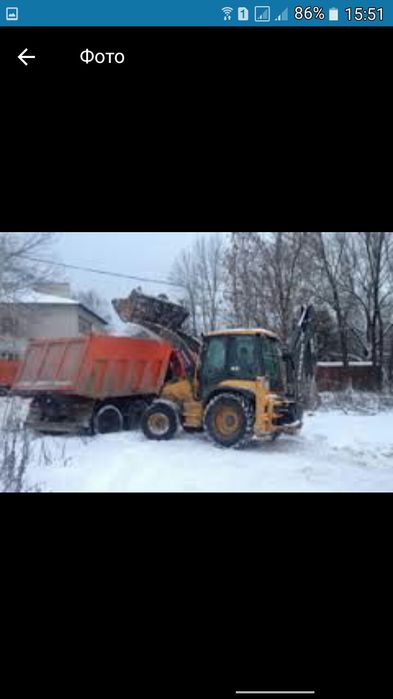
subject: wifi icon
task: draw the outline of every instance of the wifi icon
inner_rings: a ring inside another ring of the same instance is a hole
[[[231,15],[233,12],[234,11],[233,8],[229,7],[225,7],[221,9],[224,14],[224,21],[230,21],[231,19]]]

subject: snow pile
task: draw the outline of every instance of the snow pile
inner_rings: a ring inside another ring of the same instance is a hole
[[[159,335],[140,325],[133,323],[129,323],[125,324],[120,321],[121,325],[118,324],[113,327],[112,335],[120,337],[131,337],[145,339],[153,339],[157,341],[162,342],[162,340]]]
[[[321,410],[327,411],[336,410],[341,411],[346,414],[355,414],[375,415],[383,411],[393,411],[393,395],[390,393],[380,393],[361,391],[356,391],[349,389],[341,392],[323,392],[319,394],[319,406]]]

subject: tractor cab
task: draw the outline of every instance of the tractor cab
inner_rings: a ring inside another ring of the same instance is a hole
[[[261,376],[268,380],[270,389],[275,392],[282,392],[284,388],[284,380],[283,363],[280,345],[278,338],[274,333],[261,329],[259,330],[229,330],[221,332],[213,332],[205,337],[201,355],[200,374],[200,391],[202,400],[206,400],[216,387],[224,381],[254,381]]]

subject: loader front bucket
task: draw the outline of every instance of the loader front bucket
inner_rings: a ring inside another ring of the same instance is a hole
[[[181,306],[172,303],[162,298],[150,297],[140,293],[135,289],[127,299],[114,299],[112,302],[114,308],[121,320],[126,323],[135,323],[143,326],[152,324],[171,330],[179,330],[189,315],[188,311]]]
[[[186,309],[163,298],[149,297],[135,290],[125,299],[113,299],[112,304],[120,319],[126,323],[133,323],[144,327],[153,332],[182,352],[186,365],[188,375],[193,375],[200,349],[200,341],[180,329],[190,314]]]

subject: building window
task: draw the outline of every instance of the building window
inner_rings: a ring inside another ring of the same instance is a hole
[[[91,334],[93,330],[93,325],[82,317],[78,317],[78,329],[80,334]]]
[[[0,358],[6,360],[13,361],[18,359],[18,355],[14,354],[16,353],[8,352],[1,352],[0,354]]]

